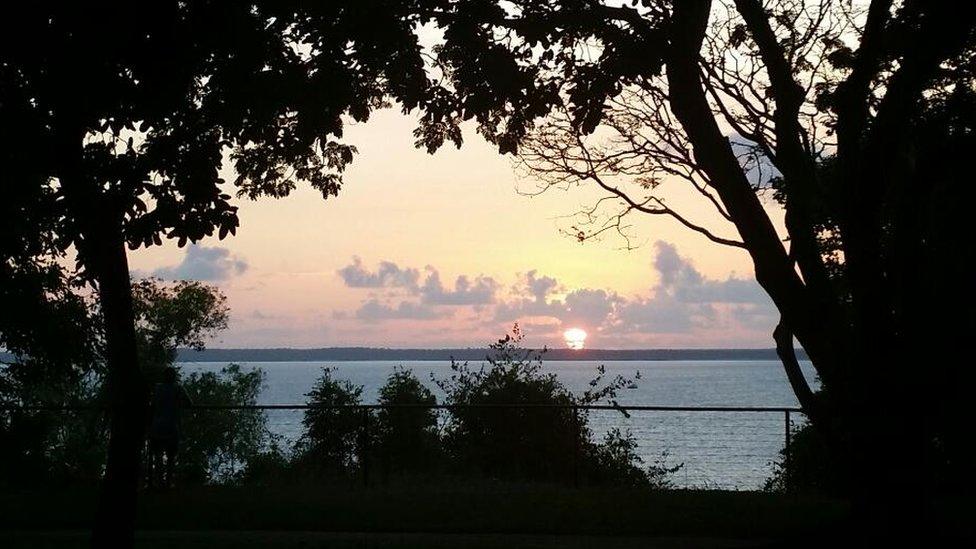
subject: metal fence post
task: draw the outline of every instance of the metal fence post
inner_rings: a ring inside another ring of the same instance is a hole
[[[573,452],[573,477],[574,487],[579,487],[580,449],[579,408],[574,405],[572,410],[573,416],[572,422]]]
[[[784,410],[785,430],[784,435],[785,439],[784,450],[784,488],[788,493],[791,488],[791,419],[790,410]]]
[[[230,448],[231,456],[231,474],[234,475],[237,471],[237,456],[236,447],[238,432],[238,425],[237,420],[239,419],[236,415],[234,410],[229,412],[232,418],[231,425],[232,423],[231,432]]]
[[[369,450],[369,409],[366,407],[362,407],[362,424],[363,422],[362,431],[361,458],[361,463],[363,478],[363,483],[364,487],[369,487],[369,460],[368,456]]]

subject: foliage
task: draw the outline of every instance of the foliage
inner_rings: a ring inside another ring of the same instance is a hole
[[[89,299],[80,294],[58,264],[23,259],[0,263],[0,346],[14,356],[10,362],[0,364],[0,404],[11,406],[50,406],[94,404],[98,402],[98,381],[102,368],[98,358],[101,352],[100,323]],[[104,456],[106,425],[101,413],[90,411],[0,410],[0,486],[38,483],[93,482],[100,477]]]
[[[976,377],[963,343],[976,328],[976,307],[970,281],[976,250],[967,225],[974,197],[968,158],[973,147],[976,13],[949,2],[916,2],[811,0],[645,1],[619,5],[575,0],[537,1],[458,2],[435,21],[447,29],[438,60],[454,98],[425,116],[439,128],[453,128],[447,121],[473,118],[502,152],[516,152],[524,169],[539,179],[541,190],[589,185],[602,196],[580,212],[581,223],[570,232],[582,240],[626,229],[628,215],[666,216],[713,242],[749,251],[757,279],[781,314],[775,338],[797,398],[815,424],[867,487],[859,491],[889,524],[871,526],[886,536],[903,526],[897,516],[923,516],[922,502],[937,488],[968,494],[976,481],[969,400]],[[827,392],[815,396],[793,356],[793,340],[803,346]],[[679,185],[711,213],[706,220],[698,207],[683,211],[671,198]],[[783,209],[782,224],[771,217],[765,200],[771,190]],[[905,471],[922,464],[924,471],[905,480]],[[426,142],[434,149],[449,136]]]
[[[177,473],[181,482],[202,484],[211,482],[224,483],[238,481],[243,469],[264,450],[269,440],[266,417],[262,410],[246,409],[228,410],[190,410],[185,413],[181,430],[182,436]],[[194,405],[215,406],[255,406],[265,378],[263,370],[243,371],[239,365],[232,364],[222,368],[219,372],[196,372],[182,376],[181,384]]]
[[[147,408],[142,376],[132,369],[138,362],[125,247],[161,245],[164,237],[183,245],[216,234],[220,239],[235,233],[240,221],[220,172],[228,158],[238,176],[232,182],[240,197],[286,196],[303,180],[327,197],[336,195],[356,149],[340,141],[346,121],[364,121],[391,97],[408,110],[417,107],[430,87],[415,28],[426,21],[416,1],[317,3],[169,1],[138,5],[83,6],[71,3],[24,3],[8,9],[0,21],[0,159],[2,184],[0,262],[6,262],[11,247],[25,256],[67,261],[71,249],[80,275],[100,291],[111,348],[106,354],[109,397],[123,411],[112,416],[111,452],[94,544],[132,544],[142,412]]]
[[[553,372],[543,372],[542,352],[523,349],[521,343],[523,337],[517,325],[513,332],[491,345],[492,353],[481,368],[473,369],[466,363],[451,362],[453,373],[449,378],[434,380],[446,395],[446,404],[453,406],[444,434],[446,450],[462,471],[473,472],[493,478],[509,478],[564,482],[575,478],[595,482],[628,483],[647,483],[649,478],[635,452],[636,444],[631,436],[618,431],[608,435],[602,444],[592,442],[587,412],[574,407],[594,403],[606,399],[615,404],[616,392],[632,383],[619,375],[605,385],[602,381],[606,371],[601,367],[584,394],[574,395],[560,383]]]
[[[3,344],[15,354],[14,362],[0,366],[0,403],[11,405],[74,405],[98,407],[105,404],[104,347],[99,300],[85,297],[56,264],[42,270],[17,272],[13,280],[19,287],[3,286],[3,304],[22,312],[21,318],[12,319],[0,329]],[[96,409],[68,411],[0,411],[0,462],[4,475],[0,483],[86,483],[96,481],[103,473],[109,426],[103,411]],[[207,338],[226,326],[228,312],[223,295],[216,288],[192,280],[167,284],[153,278],[133,282],[134,308],[137,314],[136,334],[140,344],[140,367],[150,380],[156,380],[163,367],[172,367],[178,347],[202,348]],[[244,464],[262,450],[268,438],[264,412],[249,410],[195,411],[183,420],[184,437],[179,462],[180,483],[234,482]],[[199,405],[254,405],[264,379],[262,371],[243,372],[238,365],[227,366],[219,372],[193,373],[181,380],[192,400]]]
[[[203,349],[206,340],[227,327],[228,311],[225,296],[214,287],[195,281],[176,281],[170,285],[152,277],[135,281],[132,285],[133,300],[140,365],[148,380],[154,380],[161,368],[171,365],[175,361],[178,348],[184,347],[197,350]]]
[[[645,466],[645,460],[637,454],[637,441],[631,433],[622,431],[618,428],[614,428],[605,434],[601,444],[594,444],[587,447],[587,455],[586,480],[594,484],[610,483],[640,486],[644,485],[659,489],[672,488],[672,475],[682,468],[683,464],[672,465],[668,463],[669,453],[665,452],[651,464]]]
[[[436,410],[427,407],[437,403],[432,391],[423,385],[411,370],[396,367],[379,391],[378,404],[388,406],[404,406],[405,408],[380,408],[375,415],[375,449],[372,453],[382,465],[385,474],[423,471],[438,468],[442,456],[438,430],[438,415]]]
[[[364,443],[363,436],[365,422],[369,421],[369,410],[356,408],[361,402],[363,387],[353,385],[347,381],[334,379],[334,369],[324,368],[312,391],[307,394],[309,407],[306,411],[303,419],[304,433],[296,445],[296,464],[299,469],[312,476],[333,477],[353,474],[359,464],[359,450]]]
[[[15,356],[15,363],[31,362],[30,370],[18,375],[44,377],[51,383],[50,390],[56,390],[55,378],[75,379],[88,373],[98,363],[95,359],[101,352],[101,326],[91,300],[79,291],[78,285],[57,262],[34,258],[12,257],[0,262],[0,347]],[[52,394],[47,396],[53,399],[58,397]]]
[[[334,369],[326,368],[308,396],[310,406],[303,421],[305,429],[292,459],[276,448],[255,460],[246,476],[249,482],[267,483],[284,478],[293,481],[311,478],[341,479],[364,473],[363,465],[378,464],[384,476],[445,475],[463,478],[565,483],[576,480],[588,483],[667,487],[668,477],[682,466],[667,466],[662,459],[646,468],[637,451],[637,443],[631,433],[615,430],[594,443],[586,412],[578,407],[606,400],[615,405],[616,392],[634,383],[620,376],[604,383],[605,370],[601,367],[587,390],[577,396],[565,388],[552,372],[543,372],[542,353],[521,348],[522,336],[516,324],[513,333],[491,345],[492,353],[478,370],[465,363],[452,362],[452,375],[445,379],[431,379],[444,393],[449,411],[441,428],[437,412],[429,407],[438,403],[435,397],[408,369],[396,368],[379,391],[379,404],[402,407],[372,411],[362,406],[363,387],[334,378]]]
[[[242,196],[287,196],[299,180],[309,182],[325,196],[336,195],[341,185],[341,174],[356,149],[339,142],[346,118],[362,122],[390,96],[409,108],[417,106],[428,85],[414,27],[422,17],[413,2],[384,2],[381,10],[353,1],[341,9],[331,5],[231,4],[204,2],[161,2],[138,9],[85,9],[64,5],[22,5],[6,15],[0,35],[0,117],[5,129],[0,147],[18,184],[14,198],[32,207],[27,213],[47,212],[62,224],[55,244],[63,249],[78,243],[83,265],[90,251],[84,235],[93,215],[125,224],[125,238],[131,246],[160,244],[162,236],[192,242],[217,231],[221,237],[235,231],[239,221],[218,173],[228,151],[238,176],[234,182]],[[96,212],[80,197],[105,196]],[[62,178],[61,185],[52,185],[51,178]]]
[[[851,483],[857,479],[847,474],[848,462],[839,453],[811,423],[792,430],[790,447],[781,449],[779,458],[774,464],[773,475],[764,483],[764,490],[772,492],[800,492],[836,496],[848,496],[852,490]]]
[[[100,411],[87,410],[69,411],[34,411],[12,410],[0,413],[0,486],[35,487],[42,485],[90,484],[98,481],[102,475],[107,437],[107,422]]]
[[[292,454],[287,447],[282,444],[281,437],[269,432],[267,445],[258,452],[249,456],[240,473],[239,483],[248,486],[263,486],[275,484],[281,484],[286,480],[295,480],[295,461]]]

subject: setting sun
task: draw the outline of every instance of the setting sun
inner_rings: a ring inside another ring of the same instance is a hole
[[[583,329],[577,328],[572,328],[565,331],[563,335],[568,348],[576,350],[583,349],[587,335],[587,334]]]

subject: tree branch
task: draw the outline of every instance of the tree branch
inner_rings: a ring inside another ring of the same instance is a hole
[[[817,366],[818,371],[828,384],[835,374],[834,369],[837,362],[833,347],[836,343],[819,320],[816,308],[812,306],[806,287],[797,274],[766,212],[741,169],[728,141],[723,135],[713,116],[699,76],[698,59],[711,8],[709,0],[685,0],[674,4],[670,42],[666,58],[671,106],[693,144],[696,159],[706,172],[733,219],[753,260],[757,280],[770,296]]]
[[[804,412],[813,420],[813,416],[819,411],[816,407],[816,397],[806,380],[796,356],[793,341],[793,335],[781,318],[773,333],[777,354],[779,356],[788,380]]]
[[[822,313],[833,317],[837,314],[826,268],[816,236],[816,229],[811,211],[817,198],[816,164],[811,152],[805,148],[801,140],[802,130],[798,116],[805,97],[804,89],[793,78],[793,70],[770,25],[766,12],[758,0],[735,0],[736,7],[742,16],[758,48],[770,80],[772,94],[776,105],[773,117],[776,137],[776,154],[772,159],[786,180],[786,225],[791,237],[791,255],[796,259],[805,281],[822,309]]]

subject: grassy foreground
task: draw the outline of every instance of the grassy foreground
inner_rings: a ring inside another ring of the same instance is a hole
[[[700,547],[737,547],[790,539],[805,539],[840,529],[849,511],[845,504],[825,499],[742,492],[694,491],[657,491],[618,489],[577,489],[542,486],[466,486],[449,488],[415,487],[360,488],[258,487],[205,487],[141,494],[139,511],[140,546],[277,547],[659,547],[686,546],[692,537]],[[94,506],[94,490],[0,493],[0,531],[15,546],[84,546]],[[657,540],[648,546],[648,537]]]

